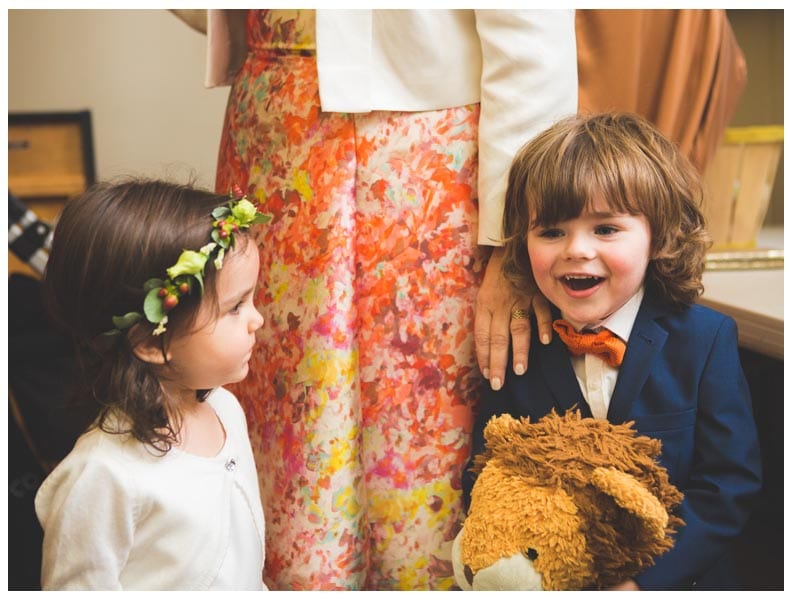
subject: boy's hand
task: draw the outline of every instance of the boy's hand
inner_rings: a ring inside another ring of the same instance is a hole
[[[609,588],[609,590],[614,591],[640,591],[638,584],[632,579],[628,579],[616,585]]]

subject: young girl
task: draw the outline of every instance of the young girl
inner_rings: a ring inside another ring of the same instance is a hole
[[[257,248],[248,235],[249,226],[266,220],[247,199],[233,200],[187,186],[157,181],[130,181],[114,185],[100,183],[66,206],[57,225],[44,283],[50,313],[75,339],[81,369],[77,397],[92,404],[91,424],[72,450],[43,483],[36,497],[36,512],[44,530],[42,585],[43,589],[244,589],[265,589],[262,579],[264,555],[264,520],[245,418],[236,398],[220,386],[245,378],[256,332],[263,322],[252,301],[259,268]]]
[[[505,212],[505,268],[515,284],[524,287],[535,284],[554,307],[556,337],[546,346],[532,339],[528,370],[524,375],[509,374],[501,391],[485,390],[474,434],[474,455],[483,449],[483,429],[492,415],[507,413],[536,421],[551,411],[580,410],[583,416],[621,423],[633,420],[639,433],[662,440],[662,463],[684,496],[679,515],[685,523],[676,536],[674,547],[634,579],[620,583],[620,589],[726,588],[736,586],[727,553],[747,520],[761,483],[759,448],[748,388],[739,362],[736,327],[732,319],[697,304],[708,241],[698,203],[701,191],[697,174],[676,148],[646,121],[634,115],[601,115],[564,119],[536,137],[519,152],[510,171]],[[462,485],[467,502],[475,477],[468,468]],[[578,336],[583,330],[596,332],[592,340]]]

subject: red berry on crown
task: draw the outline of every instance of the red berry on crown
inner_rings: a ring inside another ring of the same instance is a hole
[[[175,307],[178,303],[178,297],[170,293],[163,301],[163,305],[166,310],[169,310]]]

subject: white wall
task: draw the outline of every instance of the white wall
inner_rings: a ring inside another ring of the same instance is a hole
[[[191,29],[165,10],[8,10],[8,112],[51,112],[89,109],[92,113],[97,179],[109,179],[125,175],[144,175],[184,181],[193,175],[201,186],[213,188],[218,148],[228,88],[205,89],[203,85],[205,62],[205,37]]]

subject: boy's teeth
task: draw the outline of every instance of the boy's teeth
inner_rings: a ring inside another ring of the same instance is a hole
[[[600,277],[590,276],[584,276],[568,275],[564,277],[564,279],[567,285],[572,289],[576,291],[588,289],[597,284],[601,279]]]

